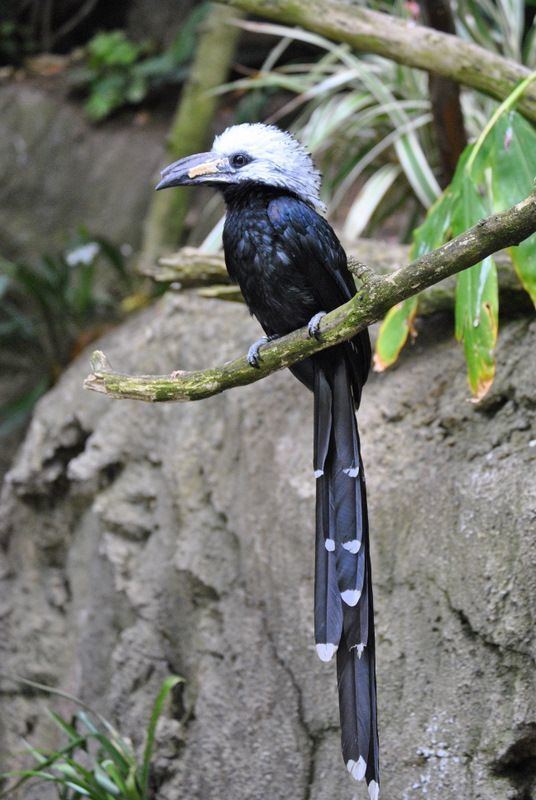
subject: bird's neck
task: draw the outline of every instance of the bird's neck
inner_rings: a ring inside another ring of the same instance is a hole
[[[226,205],[229,211],[239,210],[245,207],[260,206],[266,206],[268,202],[277,197],[286,196],[297,197],[296,194],[283,188],[272,187],[251,182],[238,185],[234,185],[228,186],[223,189],[223,194]]]

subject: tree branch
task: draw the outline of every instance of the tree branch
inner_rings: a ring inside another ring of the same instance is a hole
[[[174,289],[197,288],[199,295],[205,298],[236,302],[244,302],[238,285],[231,285],[222,253],[205,253],[194,247],[184,247],[175,253],[159,259],[157,264],[144,268],[143,273],[157,282],[174,283]],[[357,288],[367,283],[367,276],[378,277],[390,274],[408,260],[410,247],[406,245],[371,239],[359,239],[345,247],[348,257],[348,265],[357,283]],[[502,314],[526,312],[534,308],[530,297],[519,281],[508,254],[504,253],[496,257],[501,309]],[[454,310],[455,276],[451,277],[426,289],[419,297],[419,316],[426,316],[434,313]]]
[[[436,250],[383,278],[374,278],[352,299],[323,318],[321,325],[321,340],[309,338],[306,328],[300,329],[263,347],[260,368],[254,369],[244,356],[222,366],[198,371],[174,373],[166,376],[131,376],[112,372],[104,354],[97,351],[92,360],[92,372],[85,381],[85,388],[105,393],[114,398],[150,401],[176,401],[197,400],[217,394],[227,389],[252,383],[281,368],[286,367],[320,350],[352,338],[355,334],[380,318],[394,305],[453,274],[469,267],[502,248],[517,245],[536,231],[536,192],[505,212],[482,220],[472,228]]]
[[[297,25],[336,41],[348,43],[355,49],[380,55],[405,65],[418,68],[450,78],[460,84],[471,87],[500,100],[504,100],[520,82],[531,74],[527,68],[461,38],[427,28],[385,13],[376,12],[339,0],[222,0],[226,4],[247,12],[285,24]],[[529,86],[518,104],[518,110],[531,120],[536,122],[536,85]]]

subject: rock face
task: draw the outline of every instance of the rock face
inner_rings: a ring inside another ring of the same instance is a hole
[[[317,661],[312,631],[314,485],[312,474],[312,399],[289,374],[280,373],[252,386],[190,405],[148,405],[110,400],[81,390],[89,359],[82,357],[38,406],[29,434],[4,486],[1,523],[2,537],[0,636],[2,674],[20,674],[74,693],[111,718],[138,746],[161,679],[173,672],[187,681],[160,727],[154,773],[159,800],[229,798],[236,800],[348,800],[367,796],[348,776],[340,758],[335,667]],[[535,790],[536,735],[534,629],[536,587],[534,521],[536,503],[534,434],[530,430],[536,390],[529,322],[518,319],[501,333],[497,383],[482,407],[468,404],[462,354],[437,321],[396,370],[370,379],[359,416],[369,488],[378,633],[379,691],[384,797],[400,800],[529,800]],[[168,297],[108,336],[101,344],[115,367],[133,372],[162,372],[217,363],[245,349],[259,331],[243,308],[186,296]],[[2,677],[0,750],[8,767],[17,764],[21,735],[38,745],[54,744],[54,734],[44,721],[43,707],[62,703],[26,693]],[[19,798],[48,798],[43,789],[24,789]]]
[[[12,83],[0,86],[0,209],[2,217],[1,252],[5,257],[33,261],[37,256],[64,247],[66,236],[91,223],[91,230],[119,244],[123,243],[138,246],[141,234],[139,220],[143,218],[150,199],[155,176],[166,159],[164,148],[167,126],[165,120],[145,126],[130,125],[126,136],[124,125],[113,120],[97,127],[88,122],[80,105],[66,102],[62,92],[45,91],[36,84]]]

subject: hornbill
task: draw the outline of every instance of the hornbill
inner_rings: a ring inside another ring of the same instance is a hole
[[[324,210],[319,198],[320,176],[306,150],[292,135],[268,124],[241,124],[229,128],[216,138],[210,152],[188,156],[164,168],[158,189],[188,185],[209,185],[222,190],[227,209],[223,238],[226,266],[231,279],[238,283],[247,304],[267,335],[249,347],[248,361],[258,367],[262,344],[308,324],[309,335],[319,337],[321,316],[349,300],[356,291],[343,248],[327,221],[317,212]],[[326,662],[336,653],[343,756],[348,770],[355,780],[366,779],[370,800],[379,800],[379,777],[373,608],[366,491],[355,412],[369,371],[371,354],[368,331],[362,331],[349,341],[323,351],[289,367],[295,376],[314,393],[314,473],[316,478],[315,633],[317,655]]]

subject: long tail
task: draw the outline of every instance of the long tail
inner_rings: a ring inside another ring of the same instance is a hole
[[[366,779],[370,800],[379,800],[379,763],[376,701],[375,651],[373,607],[366,494],[351,380],[344,352],[329,350],[329,363],[326,357],[315,360],[314,385],[315,410],[314,467],[317,480],[315,591],[315,636],[318,655],[324,661],[329,661],[336,651],[343,757],[349,772],[357,780]]]

